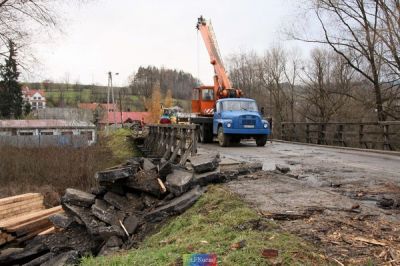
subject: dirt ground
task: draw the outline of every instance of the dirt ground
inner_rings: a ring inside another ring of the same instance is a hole
[[[251,142],[226,149],[222,149],[215,145],[205,145],[201,148],[218,150],[224,159],[235,160],[262,161],[267,171],[233,181],[227,184],[230,189],[240,195],[263,215],[278,222],[284,230],[300,236],[320,248],[332,262],[342,265],[352,264],[357,265],[400,265],[400,157],[396,156],[297,145],[276,143],[264,148],[255,148]],[[284,163],[292,167],[288,174],[280,174],[272,170],[276,163]]]

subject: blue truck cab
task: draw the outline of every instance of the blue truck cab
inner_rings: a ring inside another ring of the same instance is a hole
[[[238,143],[243,139],[247,139],[251,138],[255,139],[257,146],[265,146],[269,135],[271,133],[268,121],[264,120],[260,114],[255,100],[246,98],[225,98],[217,101],[213,119],[213,135],[217,136],[219,144],[224,147],[233,144]]]

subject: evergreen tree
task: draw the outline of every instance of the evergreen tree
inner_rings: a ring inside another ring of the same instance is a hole
[[[31,113],[32,109],[32,107],[30,103],[28,102],[27,101],[24,105],[24,115],[27,116]]]
[[[9,41],[9,56],[5,61],[5,65],[0,65],[0,116],[7,118],[12,118],[10,117],[18,118],[22,115],[23,103],[21,88],[21,84],[18,82],[19,74],[20,74],[17,69],[16,52],[15,44],[11,41]]]

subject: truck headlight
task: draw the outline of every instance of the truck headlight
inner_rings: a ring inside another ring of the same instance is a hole
[[[262,126],[264,126],[264,128],[268,128],[268,123],[266,123]]]
[[[233,125],[229,122],[225,125],[229,128],[233,127],[231,126]]]

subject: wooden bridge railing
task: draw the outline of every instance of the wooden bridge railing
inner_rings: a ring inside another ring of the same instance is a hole
[[[349,147],[365,148],[369,149],[400,150],[400,121],[387,121],[383,122],[344,123],[338,122],[325,123],[309,122],[281,122],[281,139],[283,140],[301,142],[325,145],[331,145]]]
[[[172,162],[176,161],[179,154],[180,158],[179,163],[184,164],[189,156],[197,153],[197,143],[198,129],[196,125],[192,124],[183,125],[177,124],[152,124],[147,126],[148,128],[148,134],[145,140],[144,145],[145,149],[149,151],[154,155],[161,156],[165,159]]]

